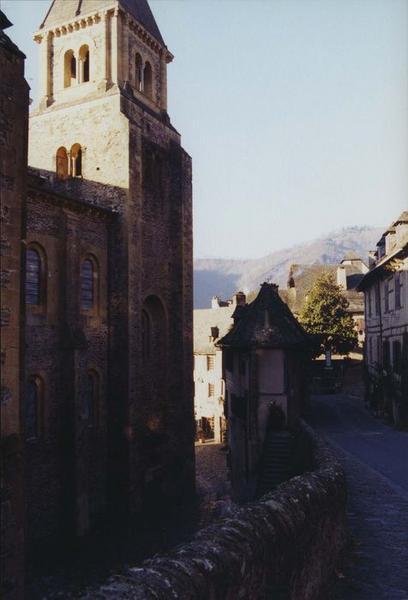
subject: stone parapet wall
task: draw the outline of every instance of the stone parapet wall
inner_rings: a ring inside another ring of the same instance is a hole
[[[302,424],[302,428],[311,445],[313,457],[313,470],[286,482],[257,502],[233,509],[230,517],[219,521],[198,532],[192,541],[178,547],[165,556],[146,561],[141,568],[130,568],[123,574],[113,577],[97,590],[89,591],[84,599],[128,599],[138,600],[179,598],[183,600],[208,599],[215,600],[258,599],[269,598],[299,600],[316,600],[327,597],[327,587],[346,541],[346,484],[344,472],[332,453],[307,425]]]

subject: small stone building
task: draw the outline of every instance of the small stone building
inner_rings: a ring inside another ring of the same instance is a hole
[[[238,305],[245,304],[245,295],[241,292],[237,292],[230,301],[223,301],[216,297],[212,298],[211,309],[194,309],[194,407],[197,433],[201,431],[205,437],[212,438],[217,442],[224,442],[225,420],[224,408],[225,398],[225,383],[223,375],[222,350],[216,346],[216,342],[227,333],[232,326],[233,322],[232,316]]]
[[[375,410],[385,411],[394,421],[396,425],[408,425],[408,211],[404,211],[383,234],[371,256],[370,270],[359,284],[359,290],[365,294],[365,318],[366,328],[365,361],[367,372],[367,398]]]
[[[191,161],[167,112],[167,65],[172,60],[146,0],[53,0],[35,38],[39,45],[41,61],[40,102],[30,115],[27,169],[28,87],[24,80],[24,57],[3,33],[0,48],[1,71],[2,149],[2,272],[2,449],[7,497],[2,507],[10,547],[2,556],[3,598],[6,590],[23,584],[23,555],[31,559],[66,548],[66,542],[81,539],[110,525],[124,525],[182,504],[194,491],[194,427],[192,374],[192,220]]]
[[[224,372],[226,387],[227,420],[232,488],[235,498],[247,500],[253,497],[256,490],[271,413],[279,407],[283,413],[288,428],[294,426],[300,415],[305,397],[305,364],[307,360],[308,337],[279,295],[278,286],[264,282],[254,302],[238,306],[233,314],[234,326],[216,345],[223,350]]]
[[[323,264],[317,263],[309,265],[305,264],[293,264],[290,269],[287,288],[279,291],[281,296],[296,316],[301,313],[308,294],[319,277],[324,274],[331,274],[349,303],[347,311],[352,315],[360,347],[364,342],[364,295],[357,289],[359,284],[368,270],[367,266],[355,252],[349,251],[338,264]]]

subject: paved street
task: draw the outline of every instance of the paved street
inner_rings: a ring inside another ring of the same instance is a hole
[[[311,425],[329,441],[337,451],[347,473],[349,492],[348,514],[353,542],[351,551],[345,567],[344,578],[340,578],[335,590],[335,600],[408,600],[408,433],[396,431],[371,416],[367,411],[358,395],[337,394],[328,396],[316,396],[312,398],[308,419]]]
[[[221,444],[210,442],[203,444],[197,443],[195,447],[196,459],[196,479],[197,493],[200,504],[200,526],[204,526],[218,517],[224,516],[228,516],[228,510],[231,505],[230,494],[230,486],[228,476],[226,458],[226,454]]]

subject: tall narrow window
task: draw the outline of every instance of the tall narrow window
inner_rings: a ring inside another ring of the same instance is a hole
[[[383,359],[382,363],[383,365],[384,369],[389,370],[390,366],[390,345],[388,340],[383,341],[383,353],[382,351]]]
[[[402,358],[401,345],[400,341],[397,340],[393,342],[393,369],[396,374],[401,374],[402,368]]]
[[[39,377],[31,377],[27,383],[25,393],[25,409],[24,413],[25,429],[25,438],[27,439],[38,438],[40,431],[40,418],[42,403],[42,397],[43,389],[42,382]]]
[[[85,389],[84,416],[88,421],[88,426],[96,426],[98,422],[98,415],[99,393],[99,382],[98,375],[94,370],[89,370],[86,375]]]
[[[214,395],[214,384],[209,383],[208,386],[208,397],[213,397]]]
[[[80,67],[80,83],[88,82],[90,79],[90,56],[89,49],[87,45],[83,45],[80,49],[79,53]]]
[[[135,76],[136,90],[140,92],[142,91],[143,87],[143,70],[141,54],[137,53],[135,59]]]
[[[385,312],[389,312],[391,309],[390,302],[390,298],[392,290],[390,286],[391,280],[389,279],[385,281],[384,286],[384,298]]]
[[[80,144],[74,144],[71,148],[71,175],[74,177],[78,177],[82,176],[82,150]]]
[[[375,313],[377,316],[380,315],[381,309],[380,287],[380,283],[378,282],[377,282],[374,289],[375,309]]]
[[[61,147],[57,150],[56,159],[56,171],[58,179],[65,179],[69,176],[68,155],[65,147]]]
[[[68,50],[65,54],[64,59],[64,86],[65,88],[75,84],[77,75],[76,60],[75,56],[72,50]]]
[[[32,247],[29,247],[26,256],[26,267],[25,290],[25,294],[26,304],[33,305],[40,305],[42,300],[42,282],[42,263],[40,254],[38,250]]]
[[[83,261],[81,267],[80,280],[80,284],[81,296],[80,301],[81,309],[88,311],[94,308],[95,295],[94,274],[94,266],[92,260],[88,258]]]
[[[397,310],[401,308],[402,308],[402,287],[401,276],[401,272],[397,271],[395,274],[395,309]]]
[[[152,68],[148,60],[145,64],[144,71],[144,93],[150,98],[152,98],[153,85],[152,76]]]

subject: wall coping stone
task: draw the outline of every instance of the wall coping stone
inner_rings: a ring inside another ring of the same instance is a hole
[[[345,474],[335,455],[306,423],[301,422],[300,428],[311,444],[314,462],[313,470],[292,478],[258,500],[245,505],[231,507],[232,515],[213,523],[196,533],[192,541],[182,544],[163,556],[156,556],[144,562],[142,566],[127,569],[124,574],[114,576],[96,590],[90,590],[83,596],[83,600],[97,599],[167,600],[171,598],[185,600],[253,599],[270,598],[298,600],[315,600],[326,597],[325,592],[346,542],[346,485]]]

